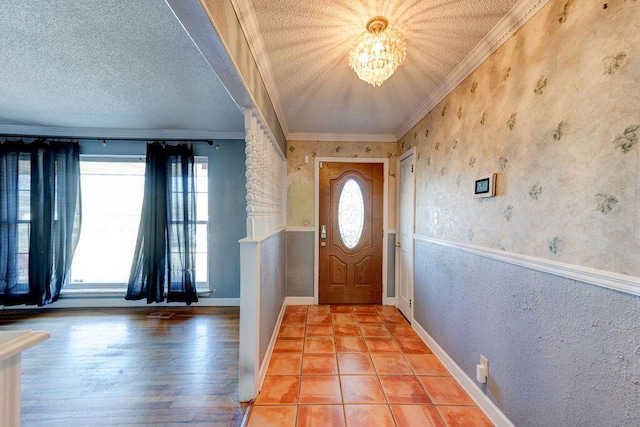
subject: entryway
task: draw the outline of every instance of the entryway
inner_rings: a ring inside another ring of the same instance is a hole
[[[318,303],[323,304],[383,304],[383,270],[384,216],[384,178],[385,168],[383,163],[319,162],[318,206],[319,228],[317,243],[318,263]]]

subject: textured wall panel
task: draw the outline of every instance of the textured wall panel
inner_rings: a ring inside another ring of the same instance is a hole
[[[416,241],[415,318],[438,343],[471,378],[475,378],[475,368],[481,353],[490,360],[490,376],[485,392],[516,426],[608,426],[637,425],[640,412],[640,297],[630,295],[492,260],[428,242]]]
[[[277,319],[285,299],[286,237],[286,233],[283,231],[272,236],[260,243],[260,320],[259,343],[259,363],[262,364],[267,349],[274,330],[276,325]]]
[[[395,245],[396,233],[389,233],[387,245],[388,249],[387,270],[387,297],[395,297],[395,252],[396,250]]]
[[[389,180],[389,201],[388,228],[395,228],[395,201],[396,183],[395,179],[396,169],[396,152],[397,148],[396,143],[370,142],[288,141],[287,156],[287,226],[314,226],[314,219],[315,205],[314,200],[315,164],[314,157],[389,158],[389,176],[384,178]],[[304,156],[308,156],[309,163],[304,164]]]
[[[287,296],[306,297],[314,297],[314,232],[312,231],[294,232],[287,232]]]
[[[640,34],[621,28],[635,28],[640,20],[640,7],[633,1],[607,3],[567,1],[551,1],[519,31],[399,141],[398,154],[416,146],[416,229],[419,234],[439,239],[471,244],[634,276],[640,276],[640,201],[638,131],[640,127]],[[472,199],[473,181],[490,173],[497,173],[497,197],[484,199]],[[432,220],[437,212],[440,218],[439,225]]]

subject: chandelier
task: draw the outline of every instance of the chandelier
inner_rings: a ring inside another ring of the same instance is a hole
[[[379,86],[395,72],[396,68],[404,61],[406,54],[406,42],[404,36],[398,31],[392,28],[388,28],[388,20],[380,15],[370,19],[366,25],[367,32],[362,33],[354,42],[351,48],[349,56],[349,65],[356,73],[360,79],[374,86]]]

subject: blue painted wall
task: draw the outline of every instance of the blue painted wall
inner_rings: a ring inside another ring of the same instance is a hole
[[[475,368],[481,353],[490,360],[490,377],[484,391],[505,415],[517,426],[622,426],[640,425],[640,297],[603,288],[471,254],[452,248],[416,240],[416,262],[414,319],[422,326],[471,378],[475,378]]]
[[[213,146],[203,143],[194,143],[194,152],[196,156],[204,156],[208,158],[209,170],[209,283],[213,298],[240,298],[240,247],[238,241],[246,236],[245,144],[243,140],[216,140]],[[138,155],[144,160],[146,153],[146,141],[123,141],[107,140],[106,145],[97,140],[80,140],[80,155]]]
[[[286,295],[297,297],[314,297],[314,231],[286,231],[287,248]]]
[[[198,149],[206,150],[209,157],[209,279],[213,297],[222,298],[240,298],[240,249],[239,240],[246,237],[246,188],[245,143],[241,140],[234,141],[215,141],[221,147],[217,150],[203,143]]]
[[[286,288],[286,233],[284,230],[259,243],[260,271],[260,308],[259,357],[260,365],[263,362],[269,343],[277,322],[279,314],[285,300]]]

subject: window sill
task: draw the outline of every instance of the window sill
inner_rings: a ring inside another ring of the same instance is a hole
[[[61,292],[61,297],[68,298],[80,297],[84,298],[89,297],[107,297],[120,296],[124,297],[126,293],[126,288],[106,288],[88,289],[63,289]],[[213,292],[210,290],[198,290],[197,293],[198,296],[210,296]]]

